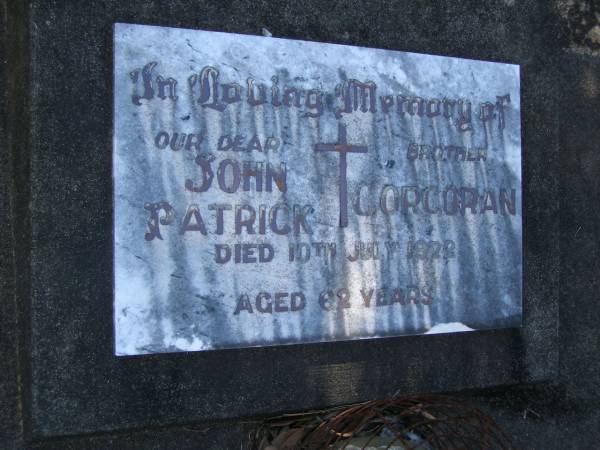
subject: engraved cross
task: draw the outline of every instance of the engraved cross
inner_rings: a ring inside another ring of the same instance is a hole
[[[347,201],[347,153],[368,153],[368,146],[354,145],[347,144],[346,126],[340,122],[338,125],[338,143],[332,144],[318,143],[314,145],[314,151],[333,151],[339,153],[339,227],[346,227],[348,224]]]

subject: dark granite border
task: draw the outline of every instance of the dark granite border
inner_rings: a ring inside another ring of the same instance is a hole
[[[0,103],[0,188],[0,216],[2,220],[2,235],[0,239],[0,440],[0,447],[6,449],[21,448],[28,432],[30,399],[27,387],[31,384],[27,355],[29,332],[29,279],[28,275],[30,230],[29,212],[29,153],[30,143],[28,126],[30,114],[30,80],[28,16],[27,4],[0,0],[0,29],[2,33],[0,64],[0,89],[2,96]]]
[[[557,308],[558,284],[558,154],[556,86],[548,70],[552,59],[545,49],[552,30],[538,30],[546,13],[534,0],[515,6],[474,2],[422,5],[407,2],[399,9],[393,4],[374,2],[361,11],[349,5],[311,1],[302,7],[235,2],[224,6],[221,2],[98,1],[81,7],[80,2],[67,0],[61,2],[33,1],[30,24],[32,61],[31,110],[31,145],[23,142],[31,160],[30,182],[17,176],[20,232],[26,232],[31,217],[31,238],[17,239],[18,268],[32,277],[23,276],[18,299],[31,307],[30,366],[31,386],[31,432],[35,438],[187,423],[233,417],[255,416],[348,403],[400,393],[449,391],[546,379],[556,375],[558,364]],[[421,336],[333,343],[121,358],[113,356],[112,289],[112,85],[112,23],[130,22],[255,34],[264,25],[278,36],[508,62],[521,64],[524,174],[524,328],[448,335]]]

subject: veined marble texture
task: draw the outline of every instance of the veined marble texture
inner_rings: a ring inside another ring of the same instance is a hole
[[[151,26],[116,24],[114,30],[114,314],[116,355],[128,355],[373,338],[425,333],[434,327],[450,331],[520,326],[522,310],[522,213],[519,67],[514,65],[331,44]]]

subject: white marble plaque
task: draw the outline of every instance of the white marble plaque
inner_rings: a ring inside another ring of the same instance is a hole
[[[114,299],[115,353],[125,355],[331,341],[520,326],[522,310],[522,213],[519,67],[514,65],[322,43],[140,25],[116,24],[114,30]]]

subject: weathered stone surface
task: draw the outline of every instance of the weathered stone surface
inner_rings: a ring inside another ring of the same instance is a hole
[[[382,397],[397,392],[437,392],[544,379],[557,374],[558,207],[557,86],[551,72],[558,64],[548,43],[554,42],[553,17],[546,2],[368,2],[304,2],[277,6],[264,2],[176,2],[93,2],[82,8],[80,2],[31,2],[30,19],[21,26],[31,35],[31,61],[26,51],[13,57],[31,67],[30,113],[18,113],[21,140],[10,150],[19,162],[15,215],[19,301],[27,324],[22,350],[26,356],[22,376],[28,438],[44,437],[189,423],[218,418],[268,414]],[[524,222],[523,267],[523,328],[437,336],[422,336],[363,341],[122,358],[114,357],[113,323],[112,118],[113,89],[112,30],[116,21],[256,34],[265,27],[278,36],[521,64]],[[108,437],[98,447],[113,445],[117,438]],[[78,440],[73,446],[93,445]]]
[[[521,230],[521,140],[519,69],[514,65],[329,44],[171,28],[116,24],[114,109],[115,325],[116,354],[124,355],[326,341],[513,326],[521,325],[522,255]]]
[[[567,389],[568,397],[578,403],[593,404],[600,396],[600,361],[598,357],[598,348],[600,341],[600,307],[597,302],[600,284],[600,206],[597,200],[600,196],[600,155],[598,148],[600,133],[598,122],[600,115],[600,58],[572,55],[565,55],[562,74],[564,89],[561,99],[560,141],[561,151],[561,210],[560,214],[561,228],[561,309],[560,331],[561,335],[561,379]]]

